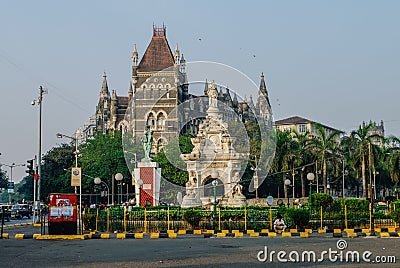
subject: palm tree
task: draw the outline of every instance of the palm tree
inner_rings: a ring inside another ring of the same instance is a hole
[[[393,183],[397,186],[400,176],[400,140],[396,137],[391,137],[385,139],[385,143],[386,145],[383,150],[382,156],[383,160],[383,166],[389,174],[391,179]]]
[[[373,147],[372,149],[375,153],[377,150],[377,146],[374,146],[372,142],[374,138],[384,138],[377,134],[372,134],[371,130],[376,126],[371,122],[367,125],[363,124],[362,126],[359,126],[358,130],[352,131],[350,137],[351,140],[354,147],[354,160],[357,162],[353,164],[356,168],[361,162],[362,189],[363,187],[362,197],[367,199],[367,189],[366,168],[366,164],[369,157],[371,157],[371,163],[369,163],[370,167],[374,163],[374,159],[373,155],[369,155],[369,147]]]
[[[316,156],[318,160],[322,162],[322,170],[323,174],[322,175],[323,181],[324,193],[327,193],[327,159],[331,157],[336,157],[336,152],[338,149],[339,137],[343,132],[338,130],[334,130],[327,135],[327,133],[325,129],[322,125],[318,124],[314,124],[316,131],[316,136],[310,140],[310,146],[313,152]]]
[[[276,147],[275,156],[272,167],[274,172],[278,173],[282,172],[282,173],[282,177],[284,189],[284,195],[287,199],[287,187],[284,182],[286,178],[286,172],[283,172],[284,171],[288,170],[293,157],[293,150],[292,150],[294,143],[290,129],[286,131],[281,131],[277,130],[275,133],[276,137]]]
[[[298,165],[297,166],[306,164],[310,162],[310,154],[308,149],[309,141],[309,132],[304,133],[300,133],[295,130],[293,132],[293,136],[295,143],[296,141],[295,159],[294,164]],[[300,172],[301,188],[301,196],[304,197],[306,196],[306,191],[304,174],[304,170],[303,168]]]

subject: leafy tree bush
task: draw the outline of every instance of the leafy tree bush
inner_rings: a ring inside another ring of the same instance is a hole
[[[324,211],[325,210],[331,207],[333,202],[333,198],[329,195],[324,193],[313,193],[311,199],[312,197],[312,206],[314,210],[320,210],[318,209],[322,206]]]
[[[308,223],[310,218],[309,211],[302,209],[287,208],[285,216],[287,223],[287,225],[290,227],[288,223],[291,221],[298,227],[305,227]]]
[[[391,218],[397,223],[400,224],[400,209],[398,210],[392,211],[390,214]]]
[[[192,230],[193,229],[199,226],[199,223],[203,217],[203,213],[201,211],[188,209],[186,211],[185,209],[183,216],[184,220],[192,226]]]
[[[368,212],[369,210],[369,201],[364,199],[351,198],[349,199],[345,199],[345,204],[347,207],[347,211],[357,211]]]

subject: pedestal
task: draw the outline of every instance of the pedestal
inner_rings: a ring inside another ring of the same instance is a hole
[[[156,162],[137,162],[137,168],[134,169],[135,182],[135,192],[136,202],[137,206],[145,206],[147,205],[156,206],[159,204],[160,192],[161,170]],[[142,185],[138,185],[139,178],[143,182]]]

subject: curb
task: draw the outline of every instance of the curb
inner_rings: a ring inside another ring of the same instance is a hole
[[[83,240],[88,239],[90,238],[88,234],[84,234],[86,235],[37,235],[35,239],[38,240]]]

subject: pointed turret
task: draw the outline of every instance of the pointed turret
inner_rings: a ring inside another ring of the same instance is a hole
[[[180,69],[181,73],[185,73],[186,61],[183,54],[182,54],[180,62]]]
[[[134,49],[132,55],[132,62],[134,67],[136,67],[138,64],[138,53],[136,48],[136,44],[134,44]]]
[[[234,96],[232,101],[233,105],[234,108],[238,108],[239,103],[237,97],[236,93],[234,93]]]
[[[108,86],[106,77],[106,72],[104,72],[102,86],[101,93],[100,91],[100,96],[103,97],[110,96],[110,91],[109,93]]]
[[[174,60],[175,64],[179,64],[180,52],[178,47],[178,43],[177,43],[175,48],[174,55]]]
[[[263,72],[262,71],[260,85],[259,89],[262,94],[267,98],[268,96],[267,90],[265,82],[265,80]]]
[[[206,80],[204,90],[204,95],[207,96],[208,87],[208,83],[206,78]]]

